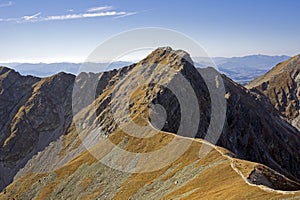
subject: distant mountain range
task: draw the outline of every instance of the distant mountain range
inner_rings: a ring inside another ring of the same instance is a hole
[[[218,66],[218,70],[231,78],[235,81],[243,85],[247,84],[249,82],[255,78],[265,73],[278,63],[283,62],[291,57],[284,55],[280,56],[256,55],[248,55],[250,56],[228,58],[222,57],[215,57],[211,60]],[[198,57],[193,58],[196,66],[200,68],[206,67],[212,62],[208,58]]]
[[[249,55],[251,56],[237,57],[228,58],[222,57],[213,57],[212,60],[218,67],[219,71],[225,74],[231,78],[235,81],[243,85],[247,84],[249,82],[255,78],[265,73],[278,63],[286,60],[290,58],[289,56],[278,56],[256,55]],[[73,74],[77,75],[82,64],[83,63],[70,63],[64,62],[62,63],[52,63],[48,64],[44,63],[39,63],[35,64],[29,63],[0,63],[1,66],[5,66],[14,69],[23,75],[31,75],[41,77],[45,77],[53,75],[59,72],[64,72]],[[118,69],[122,67],[127,66],[134,62],[127,62],[119,61],[110,64],[108,63],[85,63],[89,68],[93,72],[100,72],[101,70]],[[206,57],[194,57],[193,59],[196,67],[201,68],[206,67],[211,65],[211,59]],[[109,65],[109,68],[106,67]]]
[[[83,64],[83,63],[75,63],[64,62],[60,63],[8,63],[0,63],[0,66],[4,66],[9,67],[19,72],[20,74],[25,75],[30,75],[40,77],[44,77],[51,76],[60,72],[64,72],[69,73],[76,75],[78,74],[80,69]],[[132,64],[132,62],[127,62],[117,61],[119,62],[107,63],[85,63],[84,62],[84,66],[88,66],[89,70],[92,72],[99,72],[104,70],[108,70],[116,68],[119,68]]]

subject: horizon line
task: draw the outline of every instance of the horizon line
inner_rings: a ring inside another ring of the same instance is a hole
[[[68,60],[58,60],[60,59],[54,60],[50,59],[32,60],[27,60],[19,59],[21,60],[9,61],[0,61],[1,64],[13,64],[11,63],[18,64],[46,64],[65,63],[73,64],[92,63],[110,63],[110,61],[104,61],[106,60],[100,61],[88,61],[90,62],[85,61],[73,60],[74,61]],[[298,54],[293,55],[281,54],[273,54],[275,55],[267,54],[263,54],[259,53],[257,54],[249,54],[234,56],[213,56],[209,57],[197,56],[192,56],[192,59],[197,58],[238,58],[252,56],[267,56],[274,57],[278,56],[279,57],[283,56],[292,57],[298,55]],[[144,57],[140,58],[139,60],[139,58],[132,60],[116,60],[112,62],[133,62],[131,63],[137,62],[143,59]]]

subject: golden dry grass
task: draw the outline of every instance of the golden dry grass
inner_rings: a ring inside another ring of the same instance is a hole
[[[133,173],[124,181],[114,195],[114,199],[128,199],[132,196],[136,195],[147,186],[146,190],[146,196],[156,192],[155,188],[149,186],[157,184],[161,181],[166,183],[175,177],[180,178],[180,174],[185,175],[184,168],[191,165],[191,169],[203,168],[202,172],[194,175],[191,179],[187,180],[179,185],[172,184],[164,191],[163,199],[267,199],[290,198],[299,196],[300,192],[283,194],[272,191],[266,191],[257,186],[251,186],[231,167],[232,162],[236,168],[246,177],[250,174],[254,167],[259,164],[237,159],[230,159],[223,154],[222,150],[213,149],[205,158],[199,160],[199,150],[203,144],[202,140],[197,139],[192,141],[191,145],[187,151],[177,160],[169,165],[157,171],[145,173]],[[60,169],[55,171],[57,178],[49,183],[38,192],[37,199],[44,199],[50,196],[50,195],[61,181],[65,180],[73,176],[79,167],[85,164],[90,164],[98,162],[89,152],[85,152]],[[138,140],[127,136],[129,139],[126,144],[125,149],[132,152],[148,152],[152,149],[163,146],[169,143],[175,137],[179,137],[168,133],[160,132],[148,141],[144,140]],[[16,190],[13,196],[16,197],[30,191],[30,187],[40,178],[46,176],[46,174],[37,175],[33,174],[29,174],[16,181],[7,188],[6,194],[1,193],[0,198],[5,198],[9,194]],[[81,187],[87,188],[93,184],[94,177],[88,175],[86,176],[82,175]],[[117,144],[121,142],[120,138],[124,137],[124,133],[119,130],[110,136],[110,140]],[[84,199],[93,199],[100,195],[103,188],[99,188],[82,197]],[[103,156],[109,149],[105,150],[105,141],[95,147],[95,149],[104,151]],[[220,162],[219,164],[209,165]],[[185,138],[184,140],[193,140]]]

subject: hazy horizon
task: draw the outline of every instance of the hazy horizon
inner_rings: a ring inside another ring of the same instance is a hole
[[[49,59],[51,60],[39,60],[41,61],[33,60],[24,60],[6,61],[0,61],[1,64],[9,64],[13,63],[18,64],[25,64],[23,63],[32,64],[48,64],[63,63],[67,63],[80,64],[85,62],[84,60],[82,61],[76,61],[74,62],[70,60],[55,60]],[[209,58],[239,58],[251,56],[265,56],[276,57],[280,57],[284,56],[291,57],[298,55],[299,54],[292,55],[288,55],[284,54],[280,55],[274,54],[276,55],[258,54],[249,54],[245,55],[240,55],[234,56],[236,55],[230,56],[214,56]],[[147,56],[149,54],[146,54],[144,55],[135,59],[121,60],[117,60],[113,62],[135,62],[139,61]],[[199,57],[196,56],[191,58],[206,58],[204,57]],[[102,61],[104,62],[97,62],[100,63],[107,63],[107,61]],[[300,55],[300,52],[299,53]]]

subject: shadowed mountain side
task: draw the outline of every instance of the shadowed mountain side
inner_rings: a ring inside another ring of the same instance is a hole
[[[66,131],[72,119],[71,108],[71,102],[72,84],[74,80],[74,76],[61,73],[51,77],[43,79],[34,78],[29,76],[23,77],[16,72],[3,67],[1,71],[8,71],[1,75],[1,88],[0,101],[2,117],[1,123],[2,126],[0,134],[1,138],[0,143],[0,164],[1,178],[0,189],[2,189],[13,180],[14,175],[30,160],[33,155],[47,147],[50,142],[54,141]]]
[[[300,176],[300,151],[299,153],[300,137],[299,132],[292,126],[283,120],[280,114],[267,100],[264,96],[252,92],[238,85],[228,78],[224,77],[224,83],[226,88],[227,108],[227,119],[221,136],[217,144],[228,149],[234,153],[239,157],[248,160],[262,163],[288,176],[292,175],[295,178],[299,180]]]
[[[285,119],[298,129],[300,129],[299,103],[300,99],[300,78],[299,74],[300,70],[300,54],[290,59],[277,65],[267,73],[255,79],[249,83],[246,87],[251,89],[266,96],[269,100],[279,112],[283,115]]]

